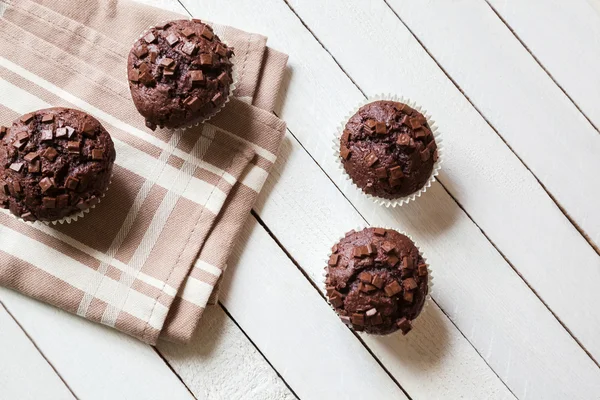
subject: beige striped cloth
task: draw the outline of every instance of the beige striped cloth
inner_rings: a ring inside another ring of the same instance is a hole
[[[127,55],[134,40],[149,26],[165,20],[186,17],[122,0],[91,0],[69,1],[43,0],[0,0],[0,125],[8,125],[22,113],[55,105],[78,108],[96,117],[112,135],[118,153],[111,187],[102,202],[84,218],[72,224],[50,226],[20,222],[5,212],[0,213],[0,284],[89,319],[115,328],[151,344],[160,339],[183,342],[191,338],[221,274],[240,230],[273,165],[286,125],[272,114],[288,57],[266,47],[266,37],[215,24],[215,31],[236,50],[239,81],[235,95],[222,111],[208,123],[186,130],[165,130],[149,131],[131,101],[125,72]]]

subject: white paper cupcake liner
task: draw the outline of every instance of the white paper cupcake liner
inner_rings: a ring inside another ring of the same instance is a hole
[[[333,139],[333,147],[334,155],[340,170],[344,178],[349,181],[358,189],[377,204],[389,207],[401,206],[410,202],[421,196],[436,181],[436,177],[440,171],[444,153],[442,136],[434,121],[424,108],[408,98],[401,97],[391,94],[380,94],[365,99],[358,104],[345,118],[338,127]],[[434,163],[431,175],[423,187],[416,192],[406,196],[395,199],[388,199],[365,193],[363,189],[358,186],[346,171],[343,165],[340,154],[340,140],[348,120],[362,107],[372,102],[380,100],[384,100],[404,103],[424,115],[436,141],[438,156],[438,160]]]
[[[112,173],[111,175],[111,179],[106,189],[98,199],[97,203],[84,210],[79,211],[55,221],[27,221],[18,216],[14,215],[8,210],[0,210],[4,212],[14,218],[22,222],[33,225],[36,224],[42,224],[47,226],[61,224],[61,225],[66,223],[69,224],[83,218],[93,209],[99,204],[106,195],[106,193],[109,189],[112,182]]]
[[[230,100],[236,90],[238,81],[238,70],[235,53],[230,59],[232,66],[232,80],[229,85],[229,92],[227,97],[221,106],[217,107],[208,114],[201,117],[187,125],[176,128],[168,128],[171,129],[179,129],[186,130],[200,125],[208,121],[220,112]],[[142,39],[149,31],[159,25],[167,23],[175,20],[166,20],[154,25],[151,25],[142,32],[137,39],[132,42],[131,47],[132,48],[138,40]],[[129,83],[128,69],[128,65],[126,65],[125,72],[126,81]],[[221,37],[219,37],[222,43],[223,43],[229,47],[229,43]],[[179,20],[186,19],[183,15]],[[204,24],[211,25],[206,22],[202,21]],[[189,17],[188,20],[192,20],[194,18]]]
[[[414,322],[418,320],[428,306],[431,301],[431,294],[434,283],[433,281],[433,277],[430,266],[420,247],[416,243],[412,236],[404,232],[388,226],[358,226],[352,231],[359,232],[367,228],[382,228],[388,230],[393,230],[408,237],[418,249],[419,253],[427,267],[428,273],[428,289],[423,306],[417,317],[413,320],[410,321],[414,329]],[[327,302],[334,312],[339,316],[335,307],[332,305],[326,292],[327,283],[326,285],[328,266],[328,262],[333,252],[329,252],[327,256],[324,260],[324,267],[322,275],[321,288]],[[352,324],[349,324],[348,327],[354,331],[361,334],[377,336],[388,336],[402,333],[401,329],[385,335],[368,333],[367,332],[354,330]],[[346,237],[346,234],[352,232],[351,230],[338,238],[332,246],[339,243],[342,239]]]

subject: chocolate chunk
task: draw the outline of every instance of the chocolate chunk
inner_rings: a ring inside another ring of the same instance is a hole
[[[214,34],[206,25],[202,30],[200,34],[203,37],[210,41],[213,39],[214,35]]]
[[[419,128],[414,131],[415,137],[417,139],[421,139],[426,137],[427,135],[427,133],[423,127]]]
[[[61,128],[57,128],[56,131],[55,135],[57,139],[63,139],[67,137],[67,129],[64,127],[59,127]]]
[[[405,279],[402,283],[403,286],[406,291],[410,291],[416,289],[418,285],[417,285],[416,281],[412,278]]]
[[[221,100],[223,97],[223,95],[219,92],[220,93],[216,93],[211,100],[212,105],[216,107],[217,106],[218,106],[221,101]]]
[[[351,152],[348,148],[344,147],[342,147],[340,151],[340,156],[345,160],[347,160],[350,156]]]
[[[156,37],[153,32],[149,32],[148,34],[144,36],[144,40],[149,44],[155,42],[156,38]]]
[[[173,33],[170,33],[165,39],[170,46],[174,46],[175,44],[179,42],[179,40],[178,36]]]
[[[44,123],[53,122],[54,120],[54,115],[52,114],[44,114],[42,118],[42,122]]]
[[[425,264],[420,264],[418,267],[418,275],[422,277],[425,276],[427,276],[428,272],[427,265]]]
[[[362,257],[363,253],[362,248],[362,246],[358,246],[354,248],[352,253],[353,257],[358,258]]]
[[[348,142],[350,133],[349,132],[347,129],[345,129],[341,137],[341,141],[342,143],[346,143]]]
[[[205,78],[203,72],[199,70],[193,70],[188,72],[189,78],[190,76],[191,81],[194,86],[200,85],[205,82]]]
[[[189,27],[186,27],[181,31],[184,36],[188,38],[195,34],[195,31]]]
[[[169,67],[173,65],[174,65],[175,61],[173,59],[165,57],[161,60],[160,65],[164,67]]]
[[[378,289],[374,286],[370,284],[362,283],[362,281],[359,285],[359,290],[365,292],[365,293],[369,293],[374,291]]]
[[[67,144],[67,148],[69,152],[69,153],[73,153],[78,154],[80,153],[81,142],[79,141],[68,141]]]
[[[390,253],[394,251],[395,251],[396,248],[394,244],[388,241],[386,241],[381,245],[381,249],[386,253]]]
[[[31,163],[28,167],[28,172],[31,173],[39,173],[41,170],[41,163],[39,160]]]
[[[146,86],[150,86],[155,83],[155,81],[153,77],[150,73],[146,72],[144,72],[139,78],[140,82]]]
[[[372,309],[367,310],[365,314],[368,317],[373,317],[376,313],[377,315],[377,310],[374,308],[370,308]]]
[[[36,152],[31,152],[29,153],[22,158],[27,162],[30,163],[34,161],[39,158],[39,154]]]
[[[139,69],[140,74],[146,73],[150,73],[151,71],[151,69],[148,63],[145,62],[140,64]]]
[[[226,57],[227,55],[227,50],[222,44],[218,44],[215,51],[219,56],[223,57]]]
[[[141,59],[141,58],[145,57],[148,53],[148,49],[146,45],[144,43],[143,45],[137,46],[133,51],[137,58]]]
[[[196,47],[192,42],[186,41],[184,45],[182,46],[181,51],[186,54],[190,56],[192,56],[195,52],[196,51]]]
[[[49,129],[45,129],[41,131],[40,141],[52,141],[54,137],[53,132],[53,131]]]
[[[414,117],[410,119],[409,125],[413,130],[418,128],[422,126],[422,123],[420,119]]]
[[[383,286],[385,282],[383,278],[379,275],[375,275],[372,280],[372,285],[379,289],[383,288]]]
[[[426,148],[420,152],[420,156],[421,160],[425,162],[426,161],[429,159],[431,154],[430,153],[429,149]]]
[[[104,150],[102,149],[93,149],[92,152],[92,159],[95,160],[103,160],[104,156]]]
[[[378,161],[378,159],[375,153],[369,153],[365,158],[365,160],[368,166],[371,167]]]
[[[366,128],[370,131],[373,131],[376,127],[377,124],[375,120],[371,119],[368,119],[365,123]]]
[[[22,163],[12,163],[9,168],[14,171],[18,173],[19,173],[22,171],[24,164]]]
[[[343,304],[343,300],[340,293],[339,292],[335,292],[329,299],[330,303],[335,307],[341,307]],[[336,296],[335,294],[336,293],[340,296]]]
[[[44,152],[42,156],[52,162],[57,158],[58,154],[57,150],[52,147],[48,147]]]
[[[184,100],[184,104],[189,107],[193,110],[197,110],[201,107],[201,103],[199,99],[195,96],[190,96]]]
[[[396,143],[401,146],[407,146],[410,144],[411,138],[408,134],[400,134],[397,139]]]
[[[23,213],[20,217],[24,220],[30,222],[35,221],[35,218],[31,212],[25,212],[27,213]]]
[[[160,29],[158,30],[163,30],[167,28],[171,24],[168,22],[163,22],[156,25],[155,24],[155,28]]]
[[[379,325],[383,324],[383,320],[380,313],[376,313],[374,316],[369,319],[370,324],[375,325]]]
[[[376,134],[380,134],[383,135],[387,134],[387,128],[385,123],[383,122],[376,122],[375,131]]]
[[[66,126],[67,132],[67,137],[70,139],[74,136],[76,131],[75,130],[73,127],[68,126],[67,128]]]
[[[414,267],[413,260],[412,258],[408,256],[404,256],[402,260],[403,264],[403,268],[408,269],[413,269]]]
[[[175,72],[175,69],[173,68],[165,68],[163,71],[163,75],[166,77],[170,77],[174,76]]]
[[[229,77],[226,72],[222,72],[217,78],[218,81],[221,85],[226,86],[229,84]]]
[[[34,117],[34,115],[33,113],[29,113],[22,116],[21,115],[20,121],[26,124],[30,122]]]
[[[400,166],[395,166],[389,169],[390,178],[393,179],[400,179],[404,177],[404,175]]]
[[[402,331],[403,335],[406,335],[412,328],[411,322],[406,318],[405,317],[400,320],[399,320],[397,324],[400,330]]]
[[[382,228],[374,228],[373,232],[374,232],[375,235],[380,236],[385,236],[386,232],[386,229]]]
[[[353,313],[351,317],[352,324],[359,326],[364,326],[365,322],[365,317],[363,314]]]
[[[6,135],[7,131],[7,127],[3,126],[0,126],[0,139],[1,139]]]
[[[352,324],[351,323],[350,317],[346,316],[340,316],[341,321],[345,324],[348,325]]]
[[[14,180],[11,185],[12,186],[12,190],[15,194],[19,194],[22,193],[22,188],[20,183],[18,180]]]
[[[372,275],[368,272],[363,271],[358,275],[358,279],[363,282],[365,283],[369,283],[370,284],[372,280]]]
[[[78,178],[68,177],[65,182],[65,188],[74,191],[77,189],[79,182]]]
[[[337,265],[339,257],[340,256],[336,254],[332,254],[329,259],[328,264],[329,266],[333,266]]]
[[[398,257],[392,255],[387,258],[387,262],[391,267],[395,267],[398,263],[399,261]]]
[[[43,197],[42,200],[43,207],[47,208],[52,209],[56,207],[56,198],[52,197]]]
[[[386,179],[387,177],[387,169],[384,167],[380,167],[375,170],[375,172],[376,176],[380,179]]]
[[[371,243],[369,244],[367,244],[366,249],[368,254],[372,255],[377,254],[377,249],[375,245]]]
[[[403,298],[405,302],[411,303],[413,302],[414,296],[413,292],[404,292],[403,294]]]
[[[56,204],[57,208],[61,209],[66,208],[69,204],[69,195],[67,194],[63,194],[56,197]]]
[[[393,282],[385,286],[384,290],[385,294],[389,297],[392,297],[396,295],[402,291],[402,288],[398,281],[394,280]]]
[[[150,61],[151,63],[155,63],[158,56],[158,52],[154,50],[151,50],[149,53]]]
[[[2,181],[0,181],[0,193],[4,193],[5,195],[9,195],[9,187],[7,183]]]
[[[54,188],[54,183],[52,179],[47,177],[45,178],[43,178],[39,183],[40,188],[41,186],[42,193],[46,193],[48,191]]]
[[[331,249],[332,253],[337,253],[338,251],[338,244],[335,244]]]
[[[201,54],[200,57],[200,65],[203,66],[211,66],[213,63],[213,58],[212,54]]]

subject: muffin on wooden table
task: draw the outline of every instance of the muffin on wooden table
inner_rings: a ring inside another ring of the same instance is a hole
[[[216,113],[226,102],[231,93],[233,78],[232,49],[222,42],[209,25],[195,20],[176,20],[157,25],[149,29],[134,43],[128,58],[128,80],[134,104],[141,115],[145,117],[147,126],[153,130],[157,127],[177,128],[188,126],[207,119]]]
[[[69,221],[98,204],[109,186],[116,154],[113,142],[109,134],[97,120],[84,112],[67,108],[50,108],[26,114],[15,120],[10,128],[0,127],[0,207],[7,209],[14,215],[26,221],[60,222]]]
[[[385,100],[379,100],[364,105],[347,121],[338,143],[340,161],[345,171],[352,180],[363,192],[378,199],[382,199],[381,204],[394,205],[412,200],[426,185],[430,185],[437,170],[436,166],[439,156],[438,145],[427,119],[422,113],[401,102]]]
[[[388,334],[399,330],[406,335],[412,328],[412,321],[422,312],[429,290],[429,272],[427,264],[412,240],[395,230],[380,228],[366,228],[360,231],[351,231],[334,246],[326,268],[326,297],[344,323],[356,330],[372,334]]]

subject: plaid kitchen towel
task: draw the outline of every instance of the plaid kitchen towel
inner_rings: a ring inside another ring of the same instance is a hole
[[[129,47],[144,29],[161,21],[187,17],[123,0],[84,0],[78,1],[32,0],[0,0],[0,125],[7,125],[21,114],[54,105],[78,108],[96,117],[112,135],[118,153],[112,183],[104,200],[84,218],[71,224],[52,226],[25,223],[0,212],[0,284],[84,317],[113,327],[151,344],[160,339],[183,342],[191,338],[216,284],[224,269],[233,244],[273,164],[285,130],[285,124],[272,114],[288,57],[266,47],[266,37],[215,24],[216,33],[235,49],[238,84],[233,98],[219,114],[207,123],[188,130],[147,130],[130,97],[125,71]]]

